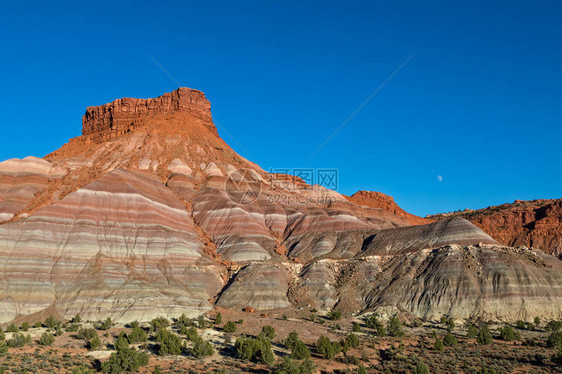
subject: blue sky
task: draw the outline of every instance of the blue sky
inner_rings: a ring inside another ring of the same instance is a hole
[[[404,209],[419,215],[468,208],[479,208],[520,199],[562,198],[561,144],[562,140],[562,25],[562,4],[558,1],[387,1],[345,2],[321,1],[192,2],[109,2],[5,3],[0,16],[0,96],[1,123],[0,160],[31,155],[44,156],[81,132],[81,118],[87,106],[103,104],[119,97],[154,97],[178,87],[148,56],[152,56],[183,85],[202,90],[212,102],[213,118],[237,140],[219,130],[224,139],[241,155],[267,168],[338,168],[340,192],[350,194],[361,189],[380,191],[391,195]],[[412,55],[408,63],[317,153],[312,153]]]

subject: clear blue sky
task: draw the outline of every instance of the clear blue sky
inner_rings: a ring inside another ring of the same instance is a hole
[[[479,208],[519,199],[562,198],[562,25],[562,3],[558,1],[382,1],[348,2],[322,1],[154,2],[4,2],[0,16],[0,88],[1,129],[0,160],[29,155],[44,156],[81,132],[81,118],[87,106],[103,104],[119,97],[154,97],[178,86],[147,55],[151,55],[183,85],[204,91],[212,103],[213,116],[237,141],[219,131],[232,148],[263,167],[322,167],[339,169],[339,192],[350,194],[360,189],[381,191],[393,196],[404,209],[419,215],[468,208]],[[310,155],[413,53],[414,57],[316,155]]]

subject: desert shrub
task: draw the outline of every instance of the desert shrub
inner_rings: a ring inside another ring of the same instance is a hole
[[[525,329],[525,322],[522,320],[518,320],[516,323],[516,327],[519,329]]]
[[[223,328],[224,332],[228,333],[232,333],[236,332],[237,328],[237,326],[234,322],[230,321],[228,321],[224,326]]]
[[[97,333],[95,329],[91,328],[80,328],[78,331],[77,337],[80,339],[89,340],[93,338],[95,336],[97,336]]]
[[[471,339],[476,338],[478,334],[478,330],[476,326],[474,324],[470,324],[468,327],[467,335],[466,336]]]
[[[318,340],[316,346],[319,353],[326,359],[331,359],[335,357],[341,350],[341,344],[338,342],[331,342],[330,339],[322,335]]]
[[[129,348],[127,341],[128,340],[121,335],[116,340],[114,344],[117,350],[117,352],[111,354],[110,359],[100,365],[103,372],[115,374],[119,373],[137,371],[142,366],[146,366],[149,360],[148,355],[144,352],[138,352]]]
[[[216,315],[214,323],[217,325],[223,324],[222,323],[222,316],[220,312]]]
[[[14,333],[19,331],[18,327],[13,323],[12,323],[6,328],[6,332],[14,332]]]
[[[42,334],[38,342],[41,345],[45,346],[49,346],[53,344],[55,340],[55,337],[51,334],[46,332]]]
[[[159,330],[167,328],[169,325],[169,321],[167,318],[163,317],[158,317],[151,320],[150,324],[153,331],[159,331]]]
[[[445,315],[443,315],[440,320],[440,321],[442,324],[446,324],[448,320],[448,317]]]
[[[551,359],[553,363],[555,363],[559,369],[562,369],[562,349],[559,349],[557,353],[554,355],[553,355]]]
[[[446,346],[457,346],[458,344],[457,338],[453,335],[451,333],[447,333],[444,338],[443,340],[443,344]]]
[[[310,351],[308,348],[302,341],[298,340],[293,346],[291,354],[291,358],[293,358],[299,360],[305,359],[310,357],[311,355]]]
[[[493,341],[492,335],[487,325],[484,325],[480,330],[478,333],[477,338],[477,342],[482,345],[488,345],[492,343]]]
[[[161,374],[161,371],[160,366],[156,365],[153,371],[152,370],[152,374]]]
[[[359,364],[357,370],[357,374],[367,374],[367,372],[365,366],[361,364]]]
[[[512,341],[518,339],[522,338],[521,337],[520,333],[515,331],[512,327],[506,325],[500,329],[500,338],[507,341]]]
[[[284,344],[287,349],[292,350],[297,341],[300,341],[298,334],[296,331],[294,331],[290,333],[286,339]]]
[[[79,330],[80,326],[79,324],[75,323],[70,323],[70,324],[66,326],[66,331],[69,332],[77,332]]]
[[[288,316],[285,314],[283,314],[282,318],[285,322],[286,321],[288,320]]]
[[[192,326],[188,330],[187,328],[186,334],[187,340],[191,341],[195,341],[199,336],[196,328]]]
[[[17,332],[18,333],[14,333],[12,337],[7,341],[7,345],[10,347],[21,347],[31,342],[31,336],[29,335],[25,335],[21,333]]]
[[[5,333],[3,332],[1,328],[0,329],[0,341],[1,341],[5,340],[6,336],[5,338]]]
[[[404,336],[404,331],[403,331],[400,323],[397,317],[392,317],[389,321],[387,325],[387,329],[386,329],[389,336],[398,337]]]
[[[129,323],[129,327],[133,329],[137,327],[140,327],[140,323],[136,320],[134,321],[133,321]]]
[[[353,322],[352,329],[353,332],[359,332],[361,331],[361,327],[359,323],[355,322]]]
[[[146,333],[141,327],[137,326],[136,327],[132,329],[132,330],[128,336],[129,343],[135,343],[146,342],[148,338],[147,334]]]
[[[36,328],[40,328],[42,326],[41,321],[40,323],[39,321],[35,323],[34,326]]]
[[[198,327],[201,329],[205,329],[207,326],[207,322],[204,317],[205,316],[199,316],[198,321]]]
[[[360,342],[359,338],[354,334],[352,333],[348,335],[345,340],[345,345],[349,348],[359,348],[360,344]]]
[[[328,313],[327,318],[331,320],[337,320],[341,319],[342,315],[341,311],[332,311]]]
[[[264,364],[269,365],[273,364],[274,358],[270,341],[264,337],[259,336],[256,338],[245,336],[237,339],[234,346],[237,356],[242,359]]]
[[[4,341],[0,341],[0,354],[7,353],[9,348],[8,349],[8,344]]]
[[[88,368],[85,366],[82,365],[77,367],[72,368],[70,373],[73,374],[94,374],[94,372],[93,370]]]
[[[416,364],[415,371],[414,369],[414,374],[429,374],[429,369],[427,365],[423,362],[422,361],[418,361]]]
[[[526,325],[527,330],[532,331],[534,331],[536,326],[534,326],[536,325],[530,322],[527,322]]]
[[[438,351],[443,351],[444,347],[444,343],[443,342],[440,338],[436,338],[435,345],[434,343],[434,348]]]
[[[380,336],[384,336],[386,335],[386,331],[383,324],[381,323],[375,315],[371,315],[366,321],[366,326],[369,328],[377,330],[377,335]]]
[[[556,331],[552,333],[551,333],[547,339],[547,347],[553,348],[557,348],[562,349],[562,331]]]
[[[497,372],[495,368],[491,367],[482,367],[478,373],[479,374],[497,374]]]
[[[276,374],[311,374],[315,372],[315,366],[311,360],[307,359],[301,362],[296,361],[288,357],[284,357],[284,359],[278,363],[271,373]]]
[[[80,314],[76,314],[71,320],[72,323],[80,323],[82,322],[82,318],[81,318]]]
[[[90,350],[97,350],[101,345],[101,341],[99,337],[96,332],[96,335],[86,341],[86,348]]]
[[[212,355],[214,352],[214,350],[210,342],[207,341],[200,337],[199,337],[194,340],[193,347],[191,348],[191,352],[194,357],[199,358]]]
[[[96,323],[96,328],[100,330],[109,330],[112,326],[113,324],[111,318],[107,317],[106,320]]]
[[[29,322],[25,321],[26,322],[23,322],[21,326],[21,330],[25,332],[28,331],[28,330],[30,326]]]
[[[53,315],[49,315],[45,320],[44,323],[46,327],[50,328],[54,328],[57,326],[58,322],[54,316]]]
[[[562,329],[562,321],[553,321],[555,320],[548,322],[545,328],[548,331],[557,331],[561,329]]]
[[[275,336],[275,330],[272,326],[268,325],[267,325],[263,327],[260,333],[260,334],[270,340],[272,340]]]
[[[538,326],[542,323],[541,322],[540,316],[539,318],[538,316],[534,318],[534,321],[533,321],[536,326]]]
[[[159,344],[157,350],[157,354],[162,356],[169,355],[178,355],[182,353],[182,348],[181,339],[176,335],[163,328],[158,331],[156,336],[156,340]]]
[[[450,317],[447,321],[447,331],[451,332],[452,331],[453,331],[456,326],[454,320],[451,318]]]

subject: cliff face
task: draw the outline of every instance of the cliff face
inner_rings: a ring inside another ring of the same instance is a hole
[[[212,124],[211,107],[203,92],[183,87],[159,97],[150,99],[123,98],[104,105],[91,107],[87,109],[82,121],[83,126],[82,135],[97,135],[92,138],[101,141],[107,141],[129,132],[142,123],[143,118],[156,114],[166,113],[178,111],[188,113],[195,118],[199,119],[216,132],[214,125]]]
[[[16,319],[41,320],[48,311],[66,319],[78,313],[92,321],[110,317],[116,321],[148,320],[160,314],[175,318],[183,313],[196,316],[214,307],[267,309],[290,307],[304,303],[321,308],[336,307],[347,311],[403,310],[424,318],[486,316],[499,319],[562,318],[562,261],[540,251],[505,248],[468,221],[454,217],[435,223],[409,214],[396,205],[391,197],[375,192],[361,192],[349,198],[334,191],[308,185],[304,180],[269,173],[235,153],[218,135],[210,117],[210,105],[201,92],[182,88],[155,99],[122,99],[86,111],[83,134],[43,159],[8,160],[0,164],[0,324]],[[559,229],[561,221],[543,219],[554,215],[549,209],[534,214],[534,228]]]
[[[440,219],[452,216],[459,216],[467,219],[479,227],[501,243],[511,246],[523,246],[536,248],[558,256],[562,256],[562,199],[549,200],[517,201],[511,204],[504,204],[483,209],[441,214],[428,217],[434,219]]]

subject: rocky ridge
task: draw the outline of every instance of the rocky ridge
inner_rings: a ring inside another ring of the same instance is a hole
[[[210,114],[210,105],[199,91],[182,88],[156,99],[123,99],[86,111],[83,134],[43,159],[10,160],[0,163],[0,324],[22,319],[39,320],[47,311],[68,318],[78,313],[91,320],[109,317],[116,321],[147,320],[160,315],[175,317],[185,313],[194,317],[214,307],[272,309],[312,305],[319,308],[338,308],[347,312],[378,310],[404,311],[423,318],[438,318],[443,312],[462,317],[490,316],[505,320],[535,317],[561,318],[560,260],[538,250],[506,248],[462,218],[449,218],[433,224],[408,214],[383,195],[365,193],[349,198],[318,186],[309,186],[301,180],[268,173],[235,153],[218,135]]]

